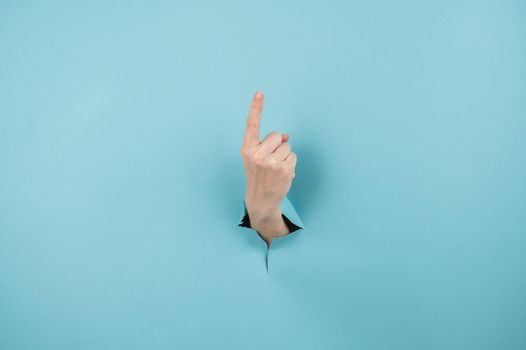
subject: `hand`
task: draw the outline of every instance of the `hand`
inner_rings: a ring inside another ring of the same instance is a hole
[[[291,151],[290,143],[286,143],[290,136],[273,131],[266,136],[263,141],[259,140],[260,127],[264,98],[263,93],[257,92],[252,100],[246,123],[246,127],[243,144],[241,150],[246,176],[246,185],[245,202],[251,226],[255,230],[259,233],[269,246],[273,238],[288,234],[289,230],[283,219],[280,206],[282,200],[290,189],[294,177],[297,158],[295,153]]]

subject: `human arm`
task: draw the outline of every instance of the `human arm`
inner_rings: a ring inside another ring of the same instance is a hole
[[[241,151],[246,177],[245,207],[249,217],[250,227],[257,231],[269,246],[274,238],[288,234],[290,231],[280,207],[281,202],[291,188],[292,181],[295,175],[295,169],[297,161],[297,157],[288,142],[289,135],[274,131],[270,133],[260,142],[259,137],[264,98],[263,94],[259,92],[252,99],[246,123],[245,134]]]

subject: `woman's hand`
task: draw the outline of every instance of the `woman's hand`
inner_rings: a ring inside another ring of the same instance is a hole
[[[273,131],[266,136],[263,141],[259,140],[261,118],[264,96],[258,91],[251,102],[248,118],[247,116],[245,135],[241,150],[246,176],[246,187],[245,202],[250,221],[251,227],[259,233],[269,246],[273,238],[288,234],[289,230],[283,219],[280,204],[290,189],[295,173],[297,158],[288,143],[289,135]]]

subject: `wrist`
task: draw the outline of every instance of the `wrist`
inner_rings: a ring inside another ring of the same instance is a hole
[[[268,196],[256,195],[250,194],[247,190],[245,197],[245,204],[247,211],[251,217],[255,220],[262,221],[269,221],[273,218],[278,218],[281,214],[281,207],[280,205],[281,201],[274,198],[270,199]]]
[[[290,232],[280,212],[279,215],[268,217],[258,221],[259,220],[250,221],[251,227],[253,229],[260,234],[260,235],[266,242],[269,247],[273,239],[277,237],[286,235]]]
[[[250,222],[250,227],[259,233],[269,246],[273,238],[285,235],[289,233],[289,229],[283,218],[281,209],[279,204],[275,206],[271,205],[266,207],[258,206],[252,206],[250,201],[245,200],[246,209]]]

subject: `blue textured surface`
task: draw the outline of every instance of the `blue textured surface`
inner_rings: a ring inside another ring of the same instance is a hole
[[[315,2],[139,1],[31,2],[0,0],[0,349],[42,349],[526,349],[526,3],[522,1],[319,1]],[[269,252],[269,274],[265,268],[265,246],[254,231],[237,226],[243,213],[244,178],[240,150],[248,104],[256,89],[266,93],[262,135],[274,129],[292,134],[290,142],[298,155],[296,178],[288,198],[301,218],[304,229],[276,241]]]

